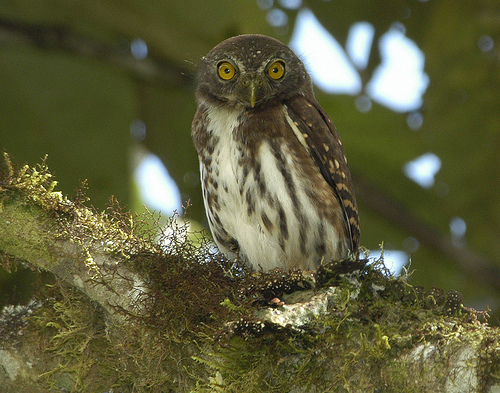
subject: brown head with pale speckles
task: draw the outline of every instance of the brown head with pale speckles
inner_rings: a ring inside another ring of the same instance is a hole
[[[274,101],[278,102],[298,94],[313,95],[310,79],[303,64],[292,50],[277,40],[261,35],[243,35],[234,37],[224,41],[212,49],[204,58],[198,74],[198,91],[202,94],[233,106],[239,104],[248,107],[260,106]]]

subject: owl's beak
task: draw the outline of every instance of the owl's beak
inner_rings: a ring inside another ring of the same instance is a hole
[[[248,103],[250,104],[251,108],[254,108],[257,102],[260,95],[259,92],[263,85],[263,81],[258,77],[254,75],[249,75],[242,78],[240,87],[241,95],[248,99]]]
[[[250,95],[249,100],[252,108],[255,107],[257,94],[258,86],[258,85],[255,81],[251,81],[249,85]]]

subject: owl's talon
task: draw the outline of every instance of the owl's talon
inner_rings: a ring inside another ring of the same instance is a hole
[[[284,305],[285,303],[285,302],[276,297],[272,299],[271,298],[270,304],[271,302],[271,306],[276,307],[280,307]]]

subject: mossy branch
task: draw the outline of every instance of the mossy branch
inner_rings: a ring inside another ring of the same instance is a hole
[[[465,308],[458,292],[414,287],[404,278],[393,278],[385,272],[382,263],[369,265],[364,261],[329,262],[314,273],[273,271],[268,273],[256,273],[212,253],[203,239],[201,248],[189,240],[185,227],[172,220],[168,232],[162,233],[157,223],[122,212],[116,205],[101,214],[84,205],[82,196],[72,202],[55,190],[56,183],[46,166],[15,168],[6,155],[0,181],[0,260],[4,267],[14,269],[20,264],[27,264],[41,273],[32,300],[26,305],[8,305],[0,314],[0,385],[2,392],[118,391],[125,392],[310,392],[430,392],[491,392],[500,389],[500,331],[480,321],[486,314]]]
[[[2,253],[23,261],[36,269],[47,271],[52,273],[61,280],[79,289],[106,310],[109,317],[117,322],[123,322],[123,313],[118,313],[117,308],[132,312],[134,299],[144,288],[137,287],[141,277],[120,263],[138,251],[153,251],[154,246],[135,235],[130,228],[125,228],[122,221],[113,219],[105,213],[100,214],[80,203],[69,200],[54,189],[57,184],[43,163],[35,169],[25,166],[15,172],[9,158],[5,155],[7,172],[0,187],[1,214],[0,225],[0,249]]]

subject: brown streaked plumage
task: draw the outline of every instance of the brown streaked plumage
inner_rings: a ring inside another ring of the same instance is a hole
[[[236,254],[254,269],[291,268],[314,269],[324,260],[357,257],[359,245],[359,222],[356,203],[344,149],[333,123],[314,97],[311,81],[302,63],[290,49],[275,39],[259,35],[244,35],[231,38],[217,45],[204,59],[199,71],[196,95],[198,107],[192,126],[192,136],[199,156],[203,195],[209,223],[214,239],[222,252],[231,255]]]

